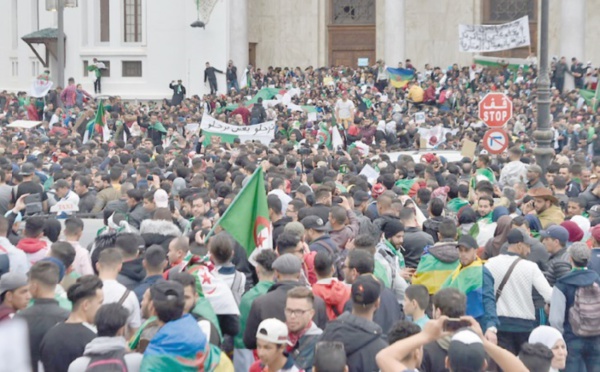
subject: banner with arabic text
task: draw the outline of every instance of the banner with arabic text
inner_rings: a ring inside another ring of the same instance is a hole
[[[530,45],[530,40],[529,21],[528,16],[525,16],[509,23],[493,25],[459,25],[459,50],[462,52],[491,52],[512,49]]]
[[[274,139],[275,133],[275,122],[271,121],[252,125],[239,126],[235,125],[231,125],[218,120],[211,116],[205,113],[202,118],[200,127],[204,136],[204,145],[213,144],[218,144],[223,142],[228,143],[233,143],[236,138],[240,139],[241,143],[252,140],[260,141],[263,144],[268,145]]]

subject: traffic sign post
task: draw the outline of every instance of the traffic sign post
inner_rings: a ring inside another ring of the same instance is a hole
[[[498,128],[488,129],[483,138],[483,146],[490,154],[497,155],[503,153],[508,147],[509,143],[509,139],[507,133],[502,129]]]
[[[487,94],[479,103],[478,107],[479,109],[479,117],[489,128],[501,128],[512,118],[513,112],[513,106],[512,102],[506,94],[493,92]]]

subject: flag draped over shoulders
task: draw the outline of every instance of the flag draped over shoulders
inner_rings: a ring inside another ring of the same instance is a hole
[[[461,266],[457,267],[442,286],[442,288],[455,288],[467,296],[467,305],[466,314],[478,318],[484,314],[483,301],[483,266],[485,262],[478,258],[476,260],[466,267]]]

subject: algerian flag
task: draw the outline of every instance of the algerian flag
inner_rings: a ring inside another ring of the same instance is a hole
[[[597,86],[597,87],[595,92],[591,90],[581,89],[579,91],[580,96],[585,102],[589,106],[593,106],[593,110],[595,111],[600,103],[600,82]],[[578,109],[582,106],[578,104]]]
[[[157,121],[157,122],[150,124],[149,127],[159,132],[166,134],[167,132],[167,131],[164,126],[161,122]]]
[[[33,83],[29,95],[37,98],[46,96],[48,92],[53,86],[53,82],[49,80],[49,75],[46,73],[42,73],[44,74],[39,75]]]
[[[355,142],[348,146],[347,150],[349,153],[352,149],[356,148],[358,149],[361,156],[367,156],[369,153],[369,146],[361,141],[355,141]]]
[[[478,168],[474,177],[472,177],[471,182],[471,188],[474,190],[478,182],[483,181],[488,181],[494,184],[496,183],[496,179],[493,171],[489,168]]]
[[[103,142],[107,142],[110,138],[110,132],[106,123],[106,113],[105,108],[102,101],[100,101],[96,114],[94,119],[88,122],[85,133],[84,134],[83,143],[87,142],[97,134],[102,133],[103,137]]]
[[[318,145],[324,145],[329,149],[331,149],[331,135],[327,126],[324,122],[320,122],[322,123],[319,123],[319,130],[316,137]]]
[[[264,183],[264,177],[262,167],[259,167],[250,178],[247,183],[224,213],[207,236],[211,236],[216,227],[220,226],[232,236],[246,251],[249,256],[255,251],[268,248],[272,250],[272,228],[268,213],[267,198]]]
[[[340,133],[337,127],[333,126],[332,130],[331,143],[333,149],[342,148],[343,148],[344,143]]]

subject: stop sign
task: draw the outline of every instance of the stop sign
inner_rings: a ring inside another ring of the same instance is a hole
[[[513,110],[512,102],[508,97],[508,96],[502,93],[488,93],[479,103],[479,117],[488,127],[502,127],[512,118]]]

